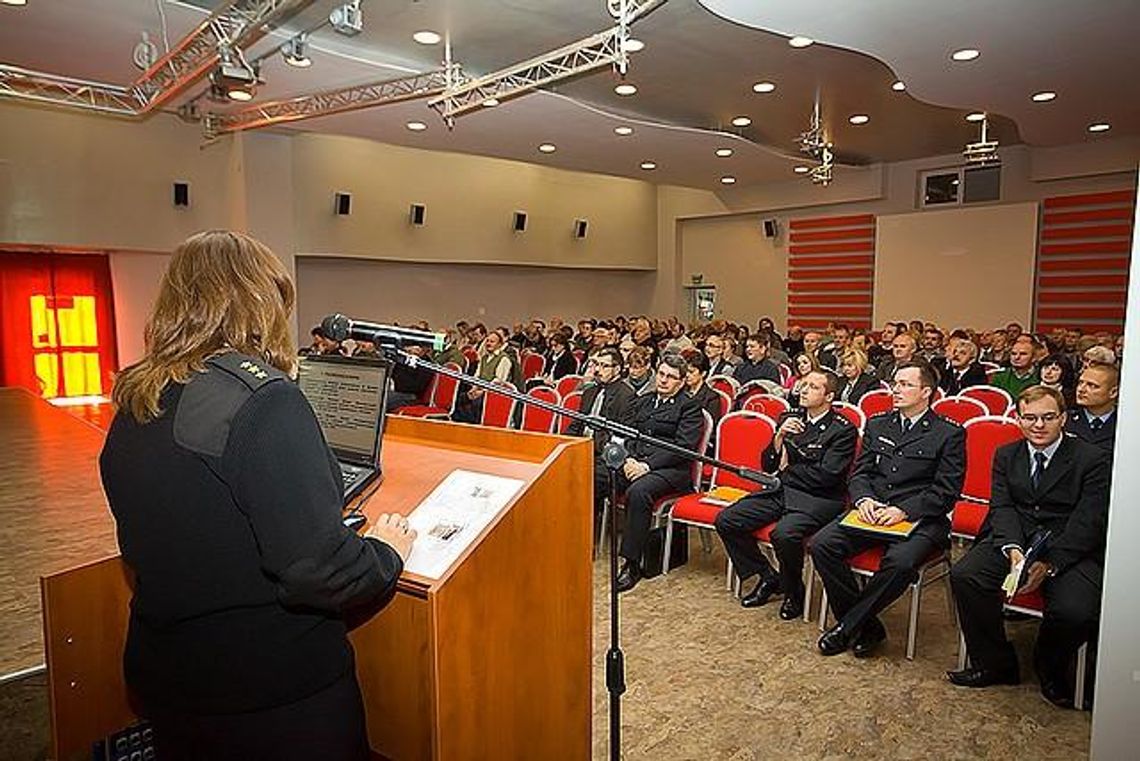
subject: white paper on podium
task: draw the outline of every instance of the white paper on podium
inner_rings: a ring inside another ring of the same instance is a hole
[[[521,480],[462,470],[454,470],[408,515],[409,524],[417,533],[413,548],[404,566],[404,570],[432,579],[439,579],[500,512],[525,483]]]

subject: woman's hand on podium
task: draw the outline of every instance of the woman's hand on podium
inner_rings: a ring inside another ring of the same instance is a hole
[[[391,546],[400,556],[402,561],[406,561],[416,537],[416,531],[410,528],[407,520],[404,516],[397,514],[382,514],[368,532],[367,536],[377,539]]]

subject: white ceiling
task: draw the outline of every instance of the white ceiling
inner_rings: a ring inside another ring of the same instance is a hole
[[[289,128],[355,135],[397,144],[486,155],[696,187],[719,188],[722,175],[737,177],[737,187],[787,177],[799,161],[794,139],[806,126],[815,94],[819,91],[827,131],[844,161],[862,164],[957,152],[977,137],[977,127],[963,121],[969,110],[988,110],[994,134],[1004,144],[1056,145],[1100,139],[1085,129],[1093,120],[1112,123],[1108,137],[1140,134],[1140,47],[1128,38],[1140,28],[1138,0],[1000,0],[797,0],[793,2],[746,0],[670,0],[633,27],[647,49],[633,56],[628,79],[640,88],[631,99],[613,94],[618,75],[603,70],[459,119],[451,132],[422,101],[293,123]],[[314,35],[313,67],[293,70],[275,56],[265,61],[258,101],[333,89],[435,68],[443,56],[443,46],[421,46],[411,40],[412,32],[428,28],[451,37],[454,57],[469,75],[485,74],[610,27],[605,0],[364,0],[365,33],[343,38],[326,27]],[[162,46],[161,7],[172,44],[196,26],[217,2],[157,0],[31,0],[24,9],[0,5],[0,62],[120,85],[139,75],[129,56],[143,29]],[[336,2],[319,0],[248,53],[257,56],[325,17]],[[977,47],[983,55],[971,63],[951,63],[949,52],[960,47]],[[798,51],[785,44],[789,34],[806,34],[821,42]],[[1032,104],[1028,95],[1045,88],[1060,95],[1050,104]],[[774,93],[755,95],[750,85],[762,79],[778,84]],[[742,130],[728,124],[738,114],[752,117],[753,125]],[[852,126],[846,118],[858,112],[872,117],[866,126]],[[430,128],[412,133],[403,125],[414,118]],[[627,123],[636,134],[619,138],[612,128]],[[538,143],[555,143],[556,153],[538,154]],[[904,94],[889,88],[897,77],[908,83]],[[727,160],[713,156],[721,146],[735,149]],[[645,159],[658,163],[653,173],[638,168]]]

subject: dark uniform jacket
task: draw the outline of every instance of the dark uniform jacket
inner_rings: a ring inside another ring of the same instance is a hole
[[[1083,408],[1078,407],[1069,412],[1066,428],[1066,432],[1070,433],[1080,439],[1096,446],[1112,455],[1114,448],[1117,414],[1115,410],[1098,430],[1093,430],[1088,416]]]
[[[590,414],[599,393],[605,388],[600,414],[605,419],[627,426],[633,426],[633,404],[636,394],[628,384],[619,379],[605,386],[595,383],[588,385],[582,392],[580,411],[584,414]],[[609,432],[599,429],[594,429],[595,455],[600,456],[602,448],[609,440]],[[575,436],[583,436],[585,424],[575,419],[568,427],[566,433]]]
[[[683,390],[670,398],[661,400],[656,392],[636,397],[634,401],[634,427],[644,434],[673,443],[690,451],[697,451],[704,429],[705,422],[700,404]],[[649,465],[651,471],[672,471],[668,475],[688,477],[692,461],[682,456],[641,441],[629,441],[627,445],[630,456]]]
[[[765,359],[757,363],[746,359],[736,367],[733,376],[741,385],[757,380],[768,380],[778,384],[780,380],[779,368],[771,359]]]
[[[958,371],[951,367],[947,367],[941,374],[939,387],[948,395],[957,395],[964,389],[968,387],[987,384],[987,374],[985,368],[975,361],[968,366],[959,377]]]
[[[1012,544],[1026,549],[1037,530],[1051,530],[1045,557],[1059,572],[1085,558],[1103,559],[1107,525],[1109,486],[1109,470],[1108,455],[1100,449],[1073,436],[1065,436],[1042,474],[1037,488],[1033,487],[1030,475],[1030,447],[1023,441],[1007,444],[996,451],[994,458],[991,502],[987,520],[997,548]]]
[[[959,496],[965,473],[965,433],[962,427],[929,410],[903,435],[900,414],[893,411],[872,417],[867,423],[862,448],[849,483],[850,498],[854,504],[866,496],[898,507],[906,513],[909,520],[923,519],[924,524],[932,524],[931,536],[949,528],[948,514]]]
[[[841,512],[845,504],[847,493],[847,479],[855,453],[858,433],[856,427],[840,414],[830,411],[817,422],[808,425],[802,433],[784,438],[788,455],[788,466],[779,473],[787,510],[812,514],[822,521],[830,520]],[[762,467],[766,472],[776,472],[781,460],[780,451],[770,445],[763,454]],[[780,417],[780,425],[793,413],[786,413]]]
[[[720,395],[712,388],[706,384],[702,384],[696,392],[691,394],[700,406],[709,413],[712,418],[715,425],[720,419],[722,412],[722,400]]]
[[[879,380],[873,373],[865,372],[852,381],[841,375],[841,385],[835,396],[835,400],[857,405],[862,396],[870,391],[882,388]]]

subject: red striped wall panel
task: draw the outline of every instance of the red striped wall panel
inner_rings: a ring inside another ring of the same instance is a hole
[[[871,328],[875,242],[875,215],[847,215],[819,218],[792,220],[789,225],[787,314],[789,325],[798,325],[805,328],[825,328],[830,323],[842,322],[854,327],[866,329]]]
[[[1049,331],[1057,327],[1077,327],[1087,332],[1121,332],[1124,320],[1132,228],[1136,199],[1134,191],[1124,190],[1046,198],[1040,227],[1036,277],[1035,326],[1038,331]]]

